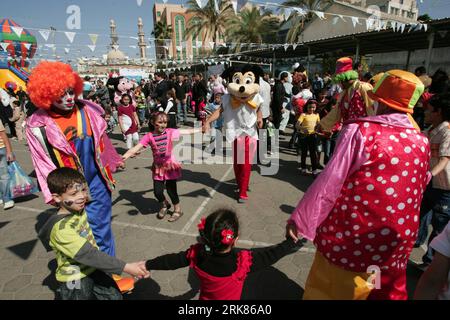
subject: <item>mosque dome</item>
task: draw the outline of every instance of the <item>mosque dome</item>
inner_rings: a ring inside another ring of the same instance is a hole
[[[109,64],[113,64],[122,63],[126,61],[126,57],[124,53],[121,51],[117,49],[112,49],[107,55],[107,63]]]

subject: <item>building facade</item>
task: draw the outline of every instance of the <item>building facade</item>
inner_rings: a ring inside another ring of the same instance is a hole
[[[156,25],[161,19],[165,19],[165,23],[171,27],[172,31],[171,38],[164,41],[155,41],[156,59],[162,59],[167,58],[177,60],[192,60],[200,56],[201,51],[208,51],[212,49],[209,43],[211,39],[205,39],[205,42],[202,42],[203,35],[193,36],[188,36],[187,33],[188,24],[191,19],[195,19],[195,15],[187,13],[187,8],[182,5],[174,4],[163,4],[155,3],[153,9],[154,31]]]

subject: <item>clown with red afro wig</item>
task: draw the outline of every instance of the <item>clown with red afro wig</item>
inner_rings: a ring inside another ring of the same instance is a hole
[[[60,99],[68,88],[72,88],[75,93],[75,97],[77,97],[82,93],[83,87],[83,82],[77,73],[73,71],[70,65],[59,62],[51,62],[45,61],[40,63],[32,70],[27,87],[28,94],[32,102],[36,107],[48,110],[54,102]]]

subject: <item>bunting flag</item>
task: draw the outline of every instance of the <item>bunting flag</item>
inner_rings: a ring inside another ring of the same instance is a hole
[[[199,8],[203,9],[208,3],[209,0],[196,0],[196,2],[199,7]]]
[[[298,45],[299,44],[295,43],[291,46],[293,46],[293,50],[295,50]]]
[[[64,48],[66,54],[68,54],[70,50],[69,48]]]
[[[114,50],[118,50],[119,49],[119,45],[114,45],[112,47]],[[95,48],[95,45],[94,46]]]
[[[6,52],[8,47],[10,44],[10,43],[1,42],[0,45],[2,47],[3,51],[4,51]]]
[[[403,33],[405,29],[406,25],[402,23],[401,22],[400,27],[401,33]]]
[[[395,21],[391,21],[391,26],[394,32],[396,32],[397,26],[397,22]]]
[[[284,20],[288,20],[293,11],[293,9],[286,8],[285,10],[284,8]]]
[[[97,45],[96,44],[98,38],[98,34],[89,34],[90,39],[93,45]]]
[[[55,44],[45,44],[46,47],[51,48],[55,48]]]
[[[70,42],[71,43],[73,43],[74,39],[74,38],[76,34],[75,32],[64,32],[66,36]]]
[[[247,0],[230,0],[232,4],[232,6],[234,10],[235,14],[237,14],[237,12],[249,1]],[[197,0],[195,1],[199,1],[201,0]],[[208,2],[208,0],[205,1]]]
[[[143,0],[137,0],[137,5],[140,7],[142,4]]]
[[[87,45],[87,46],[93,53],[95,51],[96,47],[96,45]]]
[[[335,16],[332,20],[332,24],[334,25],[337,24],[337,23],[339,19],[340,18],[336,16],[336,18]]]
[[[31,43],[24,43],[25,48],[28,50],[30,50],[30,49],[32,45]]]
[[[220,11],[219,0],[214,0],[214,8],[217,14],[220,14]]]
[[[284,50],[287,51],[287,49],[288,49],[290,45],[288,44],[284,44],[283,47],[284,45]]]
[[[293,9],[298,12],[297,13],[301,16],[305,16],[307,15],[307,11],[302,8],[296,7]]]
[[[260,5],[259,7],[260,15],[263,15],[265,13],[266,7],[264,5]]]
[[[346,21],[343,15],[339,15],[339,18],[343,19],[341,20],[345,22],[346,22]]]
[[[326,19],[325,18],[324,12],[318,11],[312,11],[322,20]]]
[[[136,41],[140,39],[138,37],[130,36],[130,38],[136,40]]]
[[[48,39],[50,34],[50,30],[39,30],[39,32],[46,42]]]
[[[22,27],[15,26],[11,26],[11,28],[15,34],[19,37],[20,37],[22,33],[24,28]]]
[[[356,26],[356,24],[359,24],[359,20],[358,17],[351,17],[352,22],[354,29]]]

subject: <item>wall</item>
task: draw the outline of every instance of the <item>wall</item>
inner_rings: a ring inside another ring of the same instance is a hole
[[[372,54],[369,64],[372,72],[377,72],[392,69],[405,69],[407,57],[407,51],[399,52]],[[429,69],[427,73],[432,74],[439,68],[443,69],[450,73],[450,47],[445,47],[443,48],[434,48],[432,51],[431,61]],[[427,49],[417,50],[411,53],[408,71],[414,72],[415,68],[426,65],[425,64]]]

